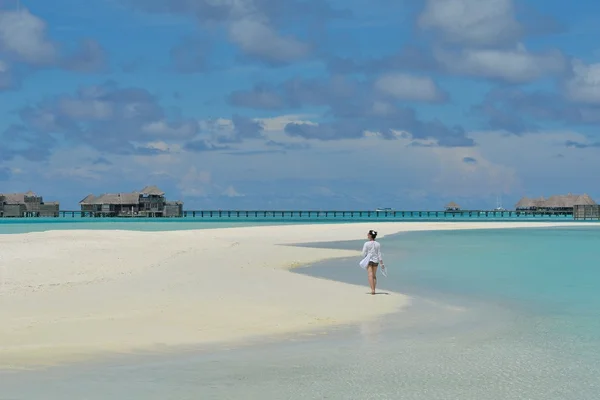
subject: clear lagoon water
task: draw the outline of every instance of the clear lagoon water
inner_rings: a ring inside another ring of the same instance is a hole
[[[284,338],[273,338],[233,347],[224,345],[193,349],[167,355],[143,355],[120,357],[100,363],[0,375],[0,399],[206,399],[487,399],[593,400],[600,397],[600,228],[582,225],[577,227],[481,230],[407,233],[381,238],[382,250],[389,272],[388,278],[379,276],[378,288],[382,296],[402,292],[413,296],[413,304],[408,310],[360,325],[321,330],[312,335],[296,335]],[[370,300],[365,273],[358,266],[358,258],[333,260],[294,270],[298,273],[364,285],[366,302]],[[313,246],[360,249],[362,240]]]
[[[256,216],[250,211],[248,218],[242,211],[239,217],[235,212],[229,213],[225,211],[220,217],[216,211],[212,216],[200,217],[198,213],[194,218],[190,213],[187,217],[177,218],[99,218],[81,217],[77,214],[63,216],[55,218],[0,218],[0,234],[38,232],[52,230],[71,230],[76,229],[109,230],[170,231],[175,230],[206,229],[224,227],[270,225],[336,223],[369,222],[459,222],[529,221],[542,222],[573,222],[573,217],[567,216],[534,216],[499,214],[494,215],[491,211],[487,217],[483,212],[480,216],[475,213],[471,216],[450,215],[444,216],[442,212],[435,218],[435,212],[410,215],[408,211],[404,217],[399,213],[395,217],[390,214],[372,212],[370,216],[364,211],[362,217],[357,211],[352,215],[348,212],[339,212],[334,216],[332,212],[308,213],[303,211],[303,216],[299,217],[296,211],[293,217],[287,212],[276,211],[260,212]],[[579,223],[585,224],[586,220]]]
[[[19,219],[4,221],[0,217],[0,234],[13,234],[48,231],[53,230],[121,230],[144,231],[171,231],[205,229],[239,227],[263,225],[282,225],[297,224],[300,222],[286,221],[258,221],[235,221],[230,220],[224,221],[184,219],[144,219],[100,218],[91,220],[87,218],[51,218]]]

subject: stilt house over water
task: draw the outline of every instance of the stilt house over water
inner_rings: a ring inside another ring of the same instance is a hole
[[[59,213],[59,202],[44,202],[43,197],[37,195],[31,191],[24,193],[18,193],[0,194],[0,217],[58,217]]]
[[[167,201],[165,197],[165,192],[161,190],[156,186],[147,186],[140,191],[120,193],[106,193],[96,197],[92,193],[79,202],[82,213],[92,216],[107,217],[183,217],[183,203],[180,201]]]
[[[461,208],[458,204],[454,202],[451,202],[445,205],[445,210],[448,211],[460,211],[461,209]]]
[[[523,211],[527,210],[530,211],[546,211],[569,212],[573,212],[575,206],[595,206],[596,202],[587,194],[579,195],[574,195],[570,193],[566,195],[554,195],[546,199],[542,197],[535,199],[524,197],[515,205],[516,210]]]

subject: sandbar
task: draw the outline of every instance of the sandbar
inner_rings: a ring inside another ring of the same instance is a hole
[[[291,268],[328,259],[356,256],[356,274],[365,273],[357,266],[361,251],[303,247],[292,244],[364,239],[368,229],[378,229],[381,237],[401,232],[433,230],[545,227],[582,225],[577,223],[521,222],[373,222],[366,223],[260,226],[160,232],[109,230],[60,230],[0,236],[0,369],[49,366],[113,354],[125,354],[138,351],[160,351],[176,346],[245,341],[250,338],[316,331],[331,326],[359,323],[401,311],[410,305],[412,299],[400,293],[391,293],[387,296],[370,296],[366,276],[364,287],[290,273]]]

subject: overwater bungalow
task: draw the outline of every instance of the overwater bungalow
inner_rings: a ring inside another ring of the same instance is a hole
[[[44,202],[42,196],[37,196],[32,190],[25,193],[12,193],[0,194],[0,217],[12,217],[16,218],[21,217],[58,217],[59,213],[59,202],[54,201],[50,202]]]
[[[592,205],[596,205],[596,203],[588,194],[576,195],[570,193],[566,195],[553,195],[546,199],[542,197],[535,199],[531,199],[527,197],[523,197],[515,206],[515,209],[519,211],[536,211],[569,212],[573,212],[574,206]]]
[[[167,201],[165,197],[165,192],[161,190],[156,186],[147,186],[140,191],[116,193],[106,193],[96,197],[92,193],[79,202],[82,213],[88,214],[92,216],[113,217],[179,217],[183,216],[183,202],[179,201]]]
[[[451,202],[445,205],[445,210],[448,211],[460,211],[461,209],[461,208],[458,204],[454,202]]]

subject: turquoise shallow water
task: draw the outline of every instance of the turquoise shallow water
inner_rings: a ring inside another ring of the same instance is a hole
[[[583,226],[577,227],[473,230],[459,231],[417,232],[395,235],[381,240],[384,247],[384,259],[389,266],[391,279],[381,278],[380,283],[393,290],[426,293],[433,295],[459,295],[471,300],[496,301],[504,305],[513,304],[517,307],[533,309],[537,312],[566,312],[585,315],[595,308],[600,310],[600,263],[600,228]],[[337,268],[340,261],[333,261],[302,272],[355,283],[362,282],[362,276],[347,273]],[[335,244],[343,248],[360,248],[362,241]]]
[[[504,229],[402,233],[381,240],[389,277],[379,276],[379,284],[388,289],[467,306],[475,302],[497,306],[544,323],[545,333],[553,335],[570,335],[565,340],[588,340],[598,347],[600,357],[600,228],[583,226],[534,229]],[[366,284],[363,274],[356,274],[341,266],[340,261],[322,263],[310,269],[303,269],[301,273],[358,284]],[[363,242],[348,242],[335,245],[344,248],[357,248]],[[354,266],[357,261],[348,259],[342,262]]]
[[[436,217],[432,214],[397,216],[387,215],[381,212],[377,214],[373,212],[369,217],[365,211],[363,215],[338,212],[335,216],[330,212],[310,213],[304,212],[302,217],[298,217],[297,213],[292,217],[289,213],[273,212],[259,213],[254,216],[251,212],[247,218],[242,211],[239,217],[234,213],[223,212],[220,217],[216,211],[213,216],[197,217],[147,219],[143,218],[84,218],[68,215],[57,218],[0,218],[0,234],[36,232],[52,230],[92,229],[103,230],[117,229],[122,230],[159,231],[181,230],[260,225],[312,224],[348,223],[355,222],[382,222],[386,221],[403,222],[448,221],[489,222],[500,221],[573,222],[573,218],[566,216],[519,216],[497,215],[464,217],[456,216],[442,216]]]
[[[145,231],[171,231],[205,229],[239,227],[266,225],[284,225],[310,223],[310,221],[260,220],[243,221],[234,219],[208,220],[202,220],[189,218],[185,219],[146,219],[100,218],[91,220],[79,218],[32,218],[30,219],[0,219],[0,234],[12,234],[58,230],[122,230]]]
[[[411,233],[381,238],[382,248],[390,273],[388,278],[379,277],[380,295],[394,295],[392,291],[402,291],[414,297],[414,305],[408,310],[374,322],[327,330],[325,335],[313,337],[295,337],[233,349],[221,346],[169,355],[123,358],[101,364],[60,368],[48,371],[0,375],[1,398],[19,399],[110,398],[145,399],[445,399],[533,399],[580,400],[600,398],[600,292],[596,289],[600,280],[600,229],[591,227],[430,232]],[[370,300],[364,271],[358,268],[358,257],[321,263],[296,272],[365,285],[365,302]],[[317,246],[361,249],[362,240]]]

